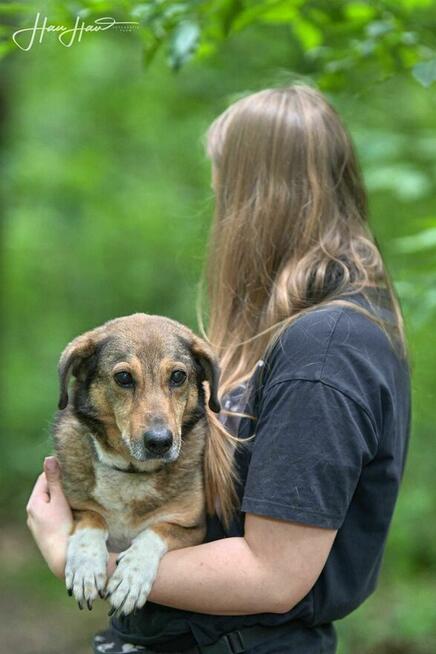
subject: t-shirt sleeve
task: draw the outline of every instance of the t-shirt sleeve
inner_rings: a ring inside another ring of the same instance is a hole
[[[327,528],[338,529],[342,524],[359,480],[362,468],[375,454],[377,443],[375,428],[368,412],[341,391],[321,381],[303,380],[278,381],[265,388],[260,406],[252,452],[242,503],[242,511]]]

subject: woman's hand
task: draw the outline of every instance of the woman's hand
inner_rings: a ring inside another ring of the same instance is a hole
[[[73,525],[73,518],[71,510],[63,492],[61,481],[61,473],[59,464],[55,457],[47,457],[44,462],[44,472],[38,477],[27,505],[27,511],[28,517],[27,524],[40,551],[52,572],[59,578],[63,580],[66,558],[67,544]]]

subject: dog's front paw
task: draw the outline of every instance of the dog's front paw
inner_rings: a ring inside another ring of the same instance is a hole
[[[68,593],[74,596],[81,610],[86,602],[89,610],[98,594],[103,598],[107,575],[107,564],[108,554],[106,546],[106,534],[102,530],[94,528],[82,528],[75,532],[68,541],[67,558],[65,573],[65,580]]]
[[[109,615],[127,615],[138,608],[142,607],[145,603],[156,575],[160,559],[167,550],[165,542],[151,530],[143,532],[136,537],[129,549],[121,553],[117,561],[117,567],[110,580],[107,589],[107,596],[112,606]]]

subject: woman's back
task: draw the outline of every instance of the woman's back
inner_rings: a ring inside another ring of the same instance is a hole
[[[209,521],[208,540],[244,535],[244,512],[282,520],[339,530],[321,575],[309,593],[290,612],[237,616],[217,616],[184,612],[149,604],[145,612],[113,624],[118,630],[150,636],[165,626],[165,639],[169,629],[181,633],[192,631],[199,643],[210,643],[224,633],[256,625],[275,626],[289,623],[288,634],[278,634],[279,647],[293,647],[292,652],[332,651],[335,637],[331,622],[348,614],[374,590],[403,469],[409,432],[410,411],[408,366],[379,325],[357,310],[348,306],[326,305],[303,315],[285,330],[265,361],[261,361],[249,383],[234,389],[223,403],[234,412],[246,411],[257,417],[256,421],[231,415],[223,420],[231,430],[244,439],[255,433],[255,438],[239,447],[236,457],[240,480],[238,488],[242,510],[226,531],[216,516]],[[368,306],[360,294],[347,298],[364,307]],[[390,313],[380,307],[376,315],[388,321]],[[273,651],[255,648],[258,653]]]

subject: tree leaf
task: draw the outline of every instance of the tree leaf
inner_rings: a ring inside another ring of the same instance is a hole
[[[368,4],[363,2],[350,2],[345,5],[344,10],[345,15],[348,19],[365,22],[370,19],[376,15],[376,9]]]
[[[374,38],[378,38],[383,36],[389,32],[392,31],[393,27],[392,23],[388,21],[383,21],[374,21],[368,24],[366,31],[368,36]]]
[[[430,60],[425,62],[421,62],[415,65],[412,70],[413,75],[418,82],[427,88],[436,80],[436,58]]]
[[[321,45],[323,38],[322,32],[312,23],[299,17],[292,23],[292,29],[302,44],[305,50],[310,50]]]
[[[282,0],[284,1],[262,2],[255,4],[249,2],[247,7],[237,15],[232,27],[234,31],[239,31],[254,23],[268,23],[283,24],[291,22],[298,14],[299,8],[304,2],[301,0],[293,0],[293,3],[288,0]]]
[[[200,28],[196,22],[190,20],[186,20],[179,24],[172,34],[170,43],[169,56],[170,65],[174,70],[178,70],[193,54],[196,50],[198,46],[200,35]]]

